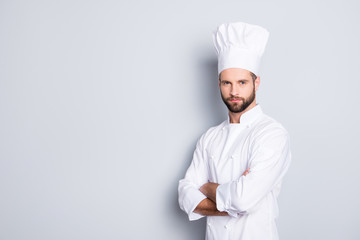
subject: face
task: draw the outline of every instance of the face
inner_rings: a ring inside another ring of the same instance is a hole
[[[230,111],[234,113],[239,113],[245,110],[251,105],[256,106],[256,92],[258,88],[260,82],[260,78],[258,76],[254,82],[250,71],[244,69],[236,68],[230,68],[222,71],[220,75],[219,84],[220,89],[222,98],[224,102]]]

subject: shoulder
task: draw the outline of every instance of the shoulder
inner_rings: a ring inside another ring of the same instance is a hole
[[[265,140],[280,139],[289,140],[289,133],[281,123],[269,116],[265,114],[262,114],[262,115],[254,125],[253,128],[252,134],[255,139],[260,140]]]

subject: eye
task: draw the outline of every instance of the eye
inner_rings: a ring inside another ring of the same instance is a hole
[[[240,85],[245,85],[245,81],[240,81]]]
[[[231,83],[228,81],[223,81],[223,85],[229,85]]]

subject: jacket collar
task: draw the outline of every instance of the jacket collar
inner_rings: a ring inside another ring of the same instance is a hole
[[[238,123],[230,123],[230,118],[228,114],[228,118],[227,123],[231,125],[237,125],[235,124],[244,125],[251,126],[251,125],[259,116],[263,114],[263,112],[260,105],[257,104],[257,105],[243,114],[241,115],[240,120],[240,124]]]

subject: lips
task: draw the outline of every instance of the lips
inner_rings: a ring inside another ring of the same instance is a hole
[[[237,103],[243,100],[241,99],[230,99],[228,100],[233,103]]]

